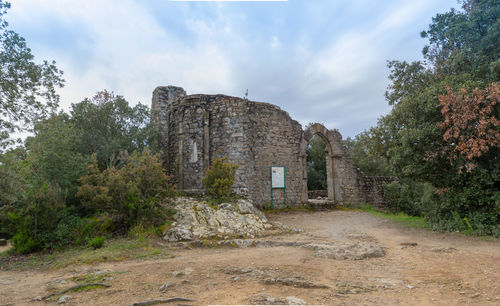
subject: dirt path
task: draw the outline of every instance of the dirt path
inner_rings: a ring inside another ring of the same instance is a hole
[[[151,299],[165,299],[173,297],[184,297],[197,300],[191,303],[179,302],[192,305],[269,303],[293,296],[310,304],[337,305],[368,304],[453,305],[473,304],[484,305],[500,305],[500,241],[496,239],[487,240],[455,234],[443,234],[422,230],[403,228],[388,221],[362,212],[344,211],[327,211],[329,212],[295,213],[269,216],[272,220],[303,229],[302,233],[267,237],[262,239],[283,244],[288,241],[291,246],[244,248],[217,248],[164,250],[176,256],[169,259],[104,263],[93,266],[70,267],[57,271],[39,272],[0,271],[0,304],[44,304],[35,298],[73,285],[72,277],[93,277],[109,284],[110,288],[68,293],[69,297],[68,304],[125,305]],[[318,257],[322,245],[334,246],[345,245],[357,246],[363,244],[379,246],[385,250],[385,256],[355,260]],[[300,243],[317,243],[318,248],[302,247]],[[159,288],[166,284],[164,291]]]

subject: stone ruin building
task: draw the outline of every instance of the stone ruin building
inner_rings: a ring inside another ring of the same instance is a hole
[[[173,86],[161,86],[154,89],[152,101],[153,120],[158,124],[161,134],[161,144],[167,173],[173,176],[173,180],[179,190],[195,193],[203,192],[202,179],[206,169],[214,158],[225,157],[231,162],[238,165],[233,191],[245,196],[255,204],[260,205],[271,202],[271,191],[276,204],[283,203],[284,189],[271,189],[271,175],[270,166],[285,166],[286,202],[291,204],[304,203],[308,200],[306,154],[306,149],[311,138],[316,134],[326,142],[327,194],[329,200],[341,205],[367,203],[378,205],[384,203],[382,184],[393,179],[389,177],[367,177],[355,166],[344,147],[340,133],[336,130],[330,130],[318,123],[311,125],[304,130],[300,124],[277,106],[267,103],[256,102],[241,98],[223,95],[187,94],[182,88]]]

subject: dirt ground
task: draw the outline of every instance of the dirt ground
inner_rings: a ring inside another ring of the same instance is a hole
[[[296,212],[269,216],[271,220],[303,229],[303,233],[292,233],[262,238],[274,241],[305,241],[319,243],[348,243],[367,242],[382,246],[385,251],[385,256],[358,260],[323,258],[315,256],[315,250],[296,246],[238,248],[222,247],[185,249],[165,249],[174,257],[160,260],[139,260],[98,264],[91,266],[73,266],[53,271],[0,271],[0,304],[56,304],[58,297],[52,302],[39,299],[49,294],[74,285],[75,277],[83,278],[92,275],[101,282],[112,285],[108,288],[94,288],[94,290],[68,293],[67,304],[110,305],[128,305],[138,302],[177,297],[192,298],[195,302],[177,302],[184,305],[231,304],[246,304],[279,301],[291,296],[301,299],[311,305],[393,304],[414,305],[500,305],[500,240],[465,236],[452,233],[437,233],[426,230],[404,228],[389,221],[363,212],[347,211],[325,211],[321,212]]]

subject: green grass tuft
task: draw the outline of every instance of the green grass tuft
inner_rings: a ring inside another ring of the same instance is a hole
[[[424,217],[416,216],[410,216],[404,213],[388,213],[377,210],[372,206],[368,204],[363,204],[353,210],[358,210],[363,211],[382,218],[388,219],[401,225],[407,227],[427,229],[431,229],[430,224],[426,221]]]
[[[169,257],[170,255],[161,248],[156,246],[153,239],[148,238],[140,239],[119,238],[108,241],[105,246],[95,250],[87,248],[77,247],[59,251],[34,253],[29,255],[8,254],[0,257],[0,270],[7,270],[46,269],[54,269],[63,268],[70,265],[89,264],[101,262],[115,262],[124,260]]]

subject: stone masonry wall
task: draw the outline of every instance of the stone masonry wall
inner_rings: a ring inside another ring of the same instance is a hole
[[[286,196],[287,204],[295,204],[307,201],[306,147],[311,137],[318,133],[327,143],[328,198],[340,204],[356,204],[364,202],[383,202],[380,179],[365,177],[355,166],[344,147],[340,133],[336,130],[328,130],[320,124],[314,124],[303,131],[301,125],[285,112],[275,105],[222,95],[187,95],[183,88],[172,86],[156,87],[153,93],[152,109],[154,122],[158,124],[162,137],[163,159],[167,172],[173,176],[174,183],[182,190],[193,192],[202,192],[203,188],[201,182],[206,169],[214,158],[223,157],[238,165],[234,191],[247,197],[256,204],[270,203],[271,197],[271,183],[270,166],[285,166]],[[273,189],[274,205],[280,207],[284,201],[284,189]]]
[[[384,184],[390,183],[394,181],[400,182],[397,177],[387,176],[368,176],[364,178],[364,183],[362,191],[366,196],[366,202],[378,207],[383,207],[386,203],[384,196],[384,192],[383,188]]]
[[[267,103],[254,102],[239,98],[222,95],[187,95],[177,87],[170,86],[156,88],[153,97],[153,110],[160,109],[159,121],[165,141],[163,145],[164,163],[169,174],[173,175],[174,181],[180,189],[197,193],[203,189],[201,182],[205,170],[215,157],[224,157],[238,165],[234,187],[235,191],[250,198],[255,203],[260,204],[269,202],[271,189],[270,170],[271,165],[285,165],[286,197],[289,203],[301,203],[302,175],[302,164],[297,155],[302,131],[301,125],[278,107]],[[283,190],[274,190],[275,203],[283,203]],[[176,94],[180,94],[177,98],[165,99]]]

